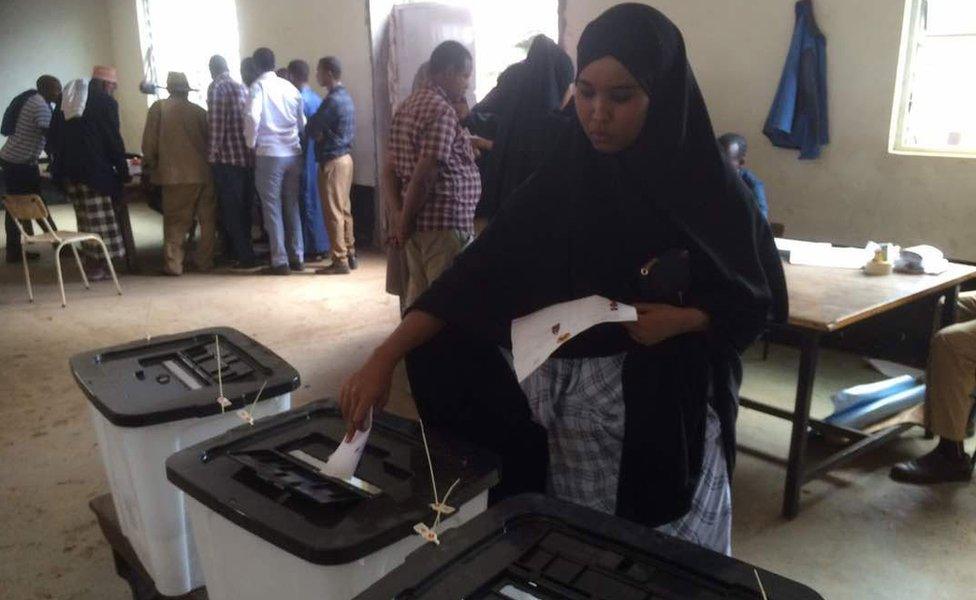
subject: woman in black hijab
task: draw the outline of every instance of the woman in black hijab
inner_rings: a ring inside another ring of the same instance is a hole
[[[600,325],[570,340],[523,384],[533,418],[549,429],[549,488],[556,495],[650,525],[721,551],[729,552],[730,506],[728,480],[734,461],[734,435],[742,352],[761,333],[768,319],[785,320],[788,311],[783,273],[770,231],[746,188],[721,158],[705,105],[687,60],[681,33],[664,15],[646,5],[624,4],[610,9],[587,26],[579,42],[575,106],[577,118],[558,145],[559,151],[518,192],[510,204],[413,307],[399,327],[343,386],[339,402],[352,427],[362,427],[369,409],[385,403],[394,366],[409,352],[420,353],[446,336],[509,347],[511,320],[553,304],[596,294],[638,306],[637,323]],[[426,364],[427,379],[413,388],[419,404],[464,408],[468,394],[501,385],[495,364],[471,361],[465,367],[464,354],[476,342],[465,342],[444,365]]]
[[[519,185],[541,166],[554,141],[554,133],[563,127],[569,118],[558,113],[565,103],[574,74],[572,62],[567,53],[546,35],[538,35],[532,40],[526,59],[507,68],[499,77],[496,86],[471,111],[464,124],[474,133],[492,141],[492,147],[485,157],[482,197],[476,212],[476,218],[492,219]]]

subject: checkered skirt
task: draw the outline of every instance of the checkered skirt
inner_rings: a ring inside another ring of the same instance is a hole
[[[522,383],[535,421],[547,428],[550,458],[549,484],[551,493],[559,498],[612,514],[615,510],[624,434],[624,394],[621,376],[625,354],[610,357],[579,359],[550,359]],[[658,530],[725,554],[731,554],[731,492],[722,444],[721,427],[717,414],[708,407],[702,474],[696,488],[690,511],[681,518],[662,526]]]
[[[106,246],[110,257],[114,259],[125,258],[125,248],[121,230],[117,221],[110,196],[104,195],[81,183],[67,183],[65,187],[66,194],[73,204],[77,221],[77,228],[79,232],[99,234]],[[100,247],[96,242],[83,242],[83,253],[90,259],[104,258]]]

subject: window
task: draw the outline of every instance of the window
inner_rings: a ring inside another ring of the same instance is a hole
[[[211,79],[208,66],[209,58],[215,54],[220,54],[226,59],[232,73],[237,73],[240,61],[238,25],[235,0],[138,0],[141,27],[140,31],[144,57],[144,74],[146,81],[164,86],[169,71],[179,71],[185,73],[193,90],[189,96],[190,100],[202,106],[206,106],[206,91]],[[147,96],[150,104],[158,98],[167,96],[166,89],[158,89],[156,95]]]
[[[976,62],[976,3],[971,0],[906,0],[905,21],[889,149],[892,153],[976,157],[976,78],[972,75]]]
[[[558,42],[558,0],[494,0],[490,2],[470,2],[475,29],[475,51],[477,63],[474,91],[477,100],[481,100],[496,84],[498,76],[510,65],[525,59],[532,39],[535,35],[543,34]]]
[[[475,78],[473,89],[476,101],[481,100],[496,85],[498,76],[510,65],[525,59],[532,39],[541,33],[559,42],[559,0],[438,0],[441,4],[463,7],[470,11],[474,32]],[[423,0],[399,0],[404,3],[418,2]]]

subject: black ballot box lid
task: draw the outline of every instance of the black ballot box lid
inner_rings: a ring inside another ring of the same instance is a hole
[[[321,470],[344,437],[347,426],[334,402],[322,399],[294,410],[257,421],[253,426],[244,425],[172,455],[166,462],[167,478],[200,503],[243,528],[287,552],[317,565],[338,565],[355,561],[415,533],[414,526],[421,522],[432,525],[434,516],[430,470],[418,423],[385,412],[374,416],[367,444],[353,477],[343,480],[325,476]],[[497,456],[433,428],[426,432],[439,496],[443,496],[458,480],[446,504],[458,508],[499,482]],[[452,515],[442,519],[449,523]]]
[[[261,390],[261,401],[298,389],[301,380],[296,369],[268,348],[237,330],[227,327],[214,327],[126,343],[76,354],[69,362],[74,378],[93,405],[113,424],[122,427],[141,427],[216,414],[223,411],[217,400],[221,381],[224,397],[232,403],[226,410],[236,410],[252,402]],[[218,381],[217,337],[220,349],[220,377]]]
[[[459,528],[445,532],[439,546],[429,544],[412,553],[403,564],[358,596],[356,600],[580,600],[594,598],[605,600],[692,599],[706,600],[763,598],[756,576],[757,571],[769,600],[807,600],[822,599],[815,591],[801,584],[718,553],[614,516],[539,495],[524,495],[504,501]]]

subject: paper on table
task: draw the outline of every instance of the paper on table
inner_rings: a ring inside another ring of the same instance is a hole
[[[566,342],[597,324],[609,322],[630,322],[637,321],[637,313],[634,307],[594,295],[589,297],[553,305],[513,321],[511,334],[514,367],[518,381],[521,382],[545,362],[547,358]]]
[[[322,471],[326,475],[344,480],[348,479],[354,475],[359,462],[368,440],[371,427],[372,415],[371,409],[367,419],[367,427],[365,431],[356,431],[351,441],[343,440],[334,452],[330,456]]]
[[[851,269],[861,269],[867,262],[871,260],[874,254],[871,250],[864,248],[830,247],[810,247],[790,250],[789,264],[799,265],[829,267]]]

